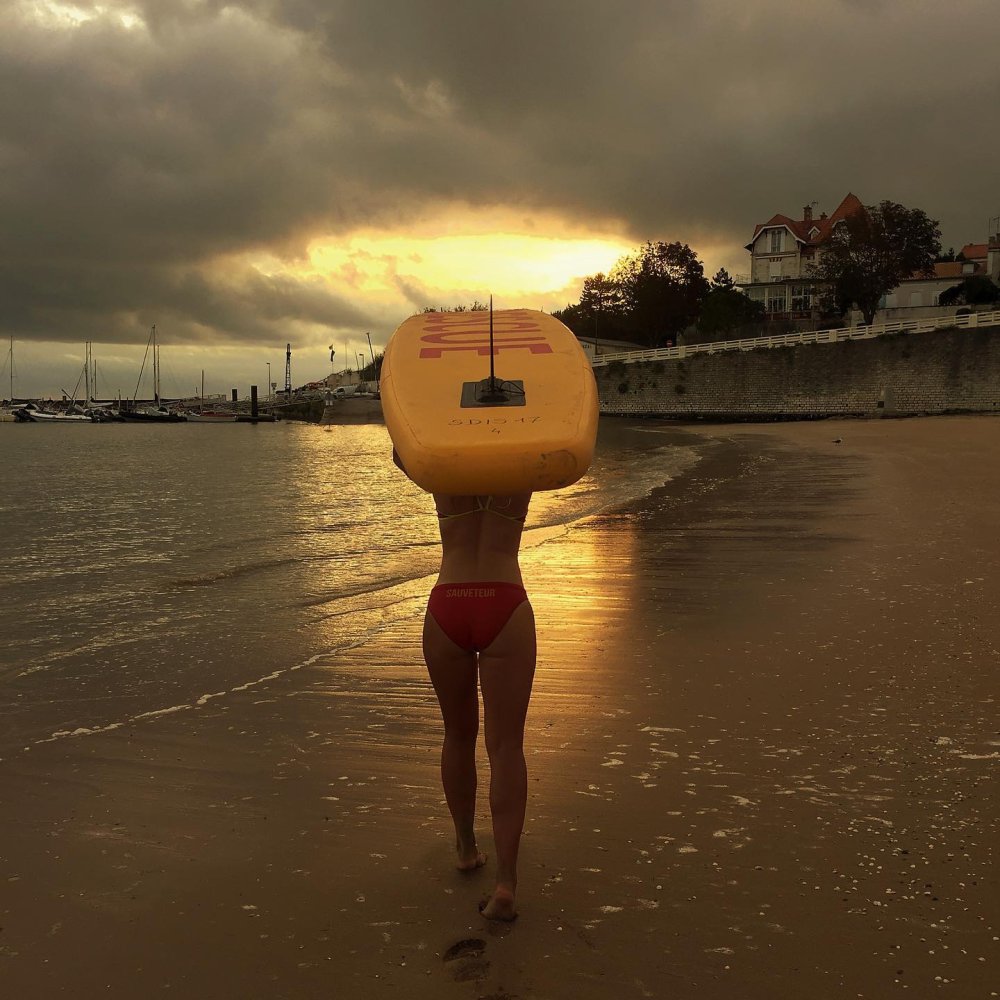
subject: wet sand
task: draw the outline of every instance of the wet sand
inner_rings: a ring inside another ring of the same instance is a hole
[[[518,998],[695,997],[708,1000],[952,995],[967,1000],[1000,994],[1000,896],[995,861],[1000,718],[995,691],[999,659],[1000,418],[950,418],[691,428],[715,444],[706,460],[635,509],[592,519],[525,555],[525,575],[540,627],[540,662],[528,733],[530,801],[521,861],[520,919],[512,926],[490,926],[475,910],[489,889],[492,866],[469,876],[452,871],[451,831],[437,779],[438,717],[419,656],[419,618],[405,619],[350,654],[201,708],[123,730],[44,745],[0,763],[0,984],[10,998],[182,996],[188,998]],[[484,816],[482,846],[493,853]]]

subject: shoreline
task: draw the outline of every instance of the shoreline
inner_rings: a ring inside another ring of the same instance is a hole
[[[420,663],[418,619],[399,618],[374,641],[233,699],[146,724],[35,749],[3,769],[2,834],[5,897],[0,909],[0,972],[15,997],[130,996],[167,987],[188,996],[356,997],[551,997],[662,996],[754,1000],[784,996],[880,998],[899,988],[919,996],[951,984],[964,997],[989,997],[1000,925],[991,823],[996,814],[995,761],[1000,755],[993,691],[1000,637],[994,532],[1000,501],[1000,472],[981,460],[1000,444],[1000,425],[971,416],[929,422],[859,421],[695,426],[692,436],[713,442],[702,461],[643,501],[594,516],[525,554],[524,576],[539,621],[540,661],[528,726],[529,799],[517,923],[498,929],[479,918],[474,906],[491,886],[492,864],[469,878],[451,870],[450,825],[436,774],[440,720]],[[481,802],[481,847],[493,854]]]

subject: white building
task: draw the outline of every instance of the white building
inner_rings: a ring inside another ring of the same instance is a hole
[[[902,315],[915,316],[939,311],[939,298],[942,292],[962,282],[965,278],[977,275],[987,276],[1000,285],[1000,234],[985,243],[966,244],[958,254],[962,259],[951,262],[939,262],[934,265],[934,275],[926,277],[919,276],[904,280],[898,287],[885,296],[880,306],[879,319],[895,319]]]

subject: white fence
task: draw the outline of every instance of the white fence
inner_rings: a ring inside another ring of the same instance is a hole
[[[963,329],[1000,325],[1000,310],[956,316],[952,315],[893,321],[865,326],[794,333],[770,337],[761,337],[704,343],[649,350],[599,355],[592,359],[592,367],[602,367],[614,362],[630,363],[653,360],[674,360],[701,353],[713,353],[735,350],[749,350],[810,344],[836,343],[840,341],[870,339],[888,334],[907,332],[917,333],[955,327]]]

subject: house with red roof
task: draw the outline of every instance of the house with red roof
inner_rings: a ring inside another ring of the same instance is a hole
[[[823,213],[814,218],[813,205],[803,208],[803,218],[796,220],[782,214],[775,215],[768,222],[756,225],[751,241],[744,247],[751,255],[750,273],[741,285],[745,293],[753,300],[762,303],[769,316],[790,319],[807,319],[813,316],[816,305],[813,284],[808,268],[816,262],[824,244],[837,226],[842,225],[849,216],[864,209],[861,201],[852,193],[848,193],[831,215]]]
[[[756,225],[752,239],[744,248],[751,254],[751,271],[739,285],[750,298],[763,304],[769,317],[801,321],[815,319],[819,313],[815,286],[808,268],[817,261],[823,246],[838,225],[842,225],[849,216],[864,209],[861,200],[849,192],[833,212],[814,218],[812,205],[804,207],[802,220],[778,214],[765,223]],[[1000,234],[985,243],[966,244],[956,261],[935,263],[933,277],[917,275],[904,281],[885,297],[877,319],[897,318],[902,314],[913,316],[922,314],[909,310],[936,311],[940,294],[970,275],[983,274],[1000,283]]]

